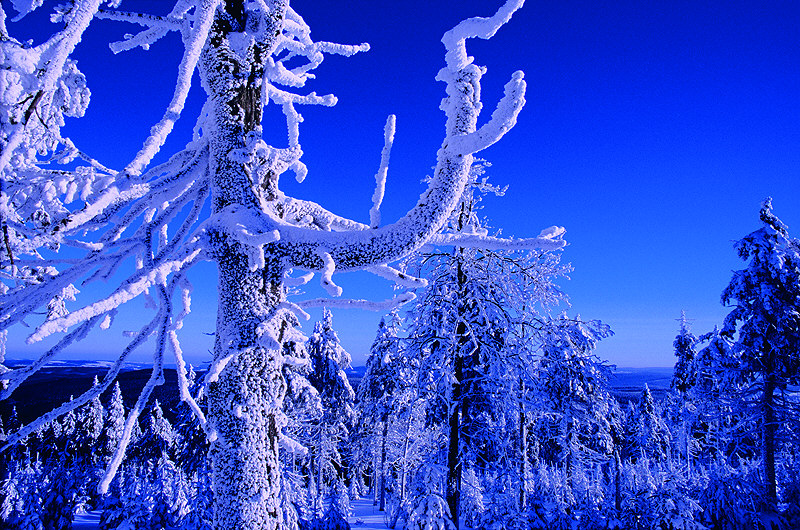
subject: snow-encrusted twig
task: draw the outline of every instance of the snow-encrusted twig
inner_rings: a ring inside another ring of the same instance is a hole
[[[27,339],[28,343],[35,343],[52,334],[61,331],[65,331],[70,327],[89,319],[107,312],[146,292],[149,287],[158,284],[163,284],[169,274],[183,270],[188,266],[192,265],[200,254],[202,249],[196,243],[194,248],[188,247],[183,253],[183,257],[161,263],[150,269],[142,269],[132,276],[109,296],[99,301],[72,312],[65,316],[48,320],[38,327]]]
[[[393,145],[395,132],[396,119],[396,115],[390,115],[387,119],[384,130],[384,146],[381,153],[381,159],[379,169],[375,176],[376,186],[372,198],[373,205],[370,211],[370,224],[371,228],[377,228],[380,224],[381,216],[380,211],[380,207],[384,197],[387,174],[391,151]]]
[[[207,425],[205,416],[189,390],[188,381],[186,375],[186,364],[184,360],[182,350],[175,330],[170,330],[168,336],[175,358],[177,368],[179,393],[181,400],[187,404],[199,422],[205,432]]]
[[[100,319],[101,315],[97,315],[66,335],[55,345],[44,353],[35,361],[29,365],[15,370],[11,370],[0,375],[0,380],[7,380],[7,384],[0,394],[0,401],[7,399],[25,380],[44,366],[61,351],[69,345],[86,337],[88,333],[97,323]]]
[[[122,41],[112,43],[108,45],[114,54],[140,47],[146,50],[154,43],[172,31],[182,31],[183,23],[172,14],[164,17],[146,14],[104,10],[100,10],[96,18],[128,22],[148,27],[148,29]]]
[[[361,299],[337,299],[321,298],[299,301],[296,305],[303,309],[307,309],[317,307],[321,307],[345,309],[360,309],[378,312],[383,311],[387,312],[392,310],[414,300],[417,296],[412,292],[407,292],[390,299],[378,302]]]
[[[204,387],[208,388],[209,384],[216,382],[222,372],[232,359],[233,360],[238,355],[239,351],[228,354],[224,357],[215,360],[211,363],[204,379]]]
[[[292,277],[288,276],[289,272],[288,270],[283,279],[283,284],[288,287],[298,287],[306,284],[313,278],[314,274],[313,272],[309,272],[298,277]]]
[[[294,313],[297,317],[307,321],[310,320],[310,315],[305,311],[297,304],[293,302],[285,300],[278,305],[278,309],[284,309]]]
[[[531,250],[535,249],[548,250],[554,250],[565,247],[566,243],[560,236],[564,233],[564,228],[554,227],[559,229],[555,233],[534,238],[514,239],[500,238],[476,234],[463,234],[457,233],[436,235],[429,239],[428,244],[442,246],[454,246],[466,248],[478,248],[490,250]]]
[[[423,278],[419,278],[400,271],[385,264],[368,268],[367,271],[385,279],[392,281],[399,286],[409,288],[423,288],[428,285],[428,281]]]
[[[163,366],[163,358],[170,321],[171,306],[166,286],[160,285],[159,292],[161,301],[162,315],[156,348],[154,354],[151,374],[140,394],[134,407],[130,410],[125,422],[121,439],[114,453],[98,486],[98,491],[102,494],[106,493],[123,459],[135,425],[152,392],[155,387],[164,383]]]
[[[216,9],[222,0],[201,0],[196,10],[194,25],[184,43],[185,49],[179,68],[177,81],[173,97],[162,119],[151,129],[151,133],[145,142],[143,147],[125,169],[125,174],[138,175],[160,149],[181,113],[190,87],[192,77],[213,21]]]
[[[334,283],[332,277],[335,270],[335,264],[330,254],[321,249],[318,254],[322,259],[323,265],[320,282],[322,287],[327,291],[330,296],[337,297],[342,295],[342,288]]]

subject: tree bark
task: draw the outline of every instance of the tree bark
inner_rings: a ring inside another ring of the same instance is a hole
[[[385,511],[386,491],[385,481],[386,469],[386,460],[387,450],[386,446],[388,435],[388,417],[384,417],[382,431],[381,452],[381,456],[379,474],[380,500],[379,511]]]
[[[278,350],[258,347],[256,327],[267,318],[276,318],[275,309],[281,298],[281,285],[273,278],[265,287],[262,273],[249,271],[246,257],[227,241],[221,242],[218,255],[220,296],[215,351],[215,360],[233,356],[218,379],[209,385],[209,418],[217,437],[211,445],[214,491],[214,528],[220,530],[274,530],[280,527],[280,500],[281,477],[278,447],[281,425],[281,406],[285,391]]]
[[[449,432],[446,491],[446,498],[454,526],[458,530],[459,526],[462,467],[460,451],[460,438],[461,401],[463,370],[463,358],[455,351],[454,367],[455,371],[452,392],[451,405],[449,413]]]
[[[279,256],[265,249],[266,266],[261,270],[251,271],[244,248],[225,234],[211,232],[209,236],[211,253],[218,266],[218,309],[214,361],[225,364],[217,380],[209,385],[209,422],[216,437],[211,444],[214,496],[214,529],[219,530],[276,530],[281,527],[282,515],[280,507],[281,475],[278,444],[282,425],[282,404],[286,387],[281,371],[282,363],[280,349],[259,345],[259,329],[265,325],[274,332],[286,325],[278,309],[285,296],[282,281],[285,266]],[[214,128],[210,138],[210,170],[213,176],[212,209],[216,214],[231,204],[257,210],[261,207],[247,167],[231,157],[231,153],[244,147],[246,135],[260,127],[263,102],[261,84],[265,62],[277,40],[286,6],[285,2],[273,1],[274,15],[264,23],[274,27],[265,32],[271,40],[253,43],[246,63],[233,53],[227,41],[227,34],[240,31],[250,22],[242,0],[229,0],[217,13],[209,39],[201,55],[201,75],[211,103],[211,118]]]
[[[766,374],[764,386],[764,394],[762,399],[763,419],[762,437],[763,457],[765,469],[766,491],[766,495],[767,501],[774,507],[778,505],[775,457],[775,445],[777,430],[777,426],[775,412],[775,391],[777,387],[776,379],[774,373]]]

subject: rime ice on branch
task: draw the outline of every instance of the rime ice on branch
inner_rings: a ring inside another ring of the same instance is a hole
[[[445,35],[446,63],[436,78],[446,84],[446,131],[433,176],[417,204],[396,222],[381,227],[379,213],[394,134],[394,119],[387,123],[369,225],[342,217],[313,202],[287,197],[279,188],[280,177],[288,170],[301,182],[310,172],[301,160],[300,127],[302,105],[334,106],[337,98],[305,89],[327,54],[348,56],[368,50],[368,45],[347,45],[313,41],[306,21],[283,0],[178,0],[166,16],[121,12],[114,1],[77,0],[54,14],[64,27],[43,44],[32,47],[10,37],[0,11],[0,58],[3,89],[0,98],[0,223],[3,231],[0,247],[0,333],[34,323],[29,343],[59,334],[53,346],[31,366],[4,372],[5,396],[66,347],[97,329],[111,328],[119,306],[143,296],[155,312],[145,320],[99,384],[7,437],[7,448],[45,423],[93,399],[110,386],[128,356],[154,335],[153,373],[126,421],[124,436],[101,484],[105,490],[123,456],[133,425],[155,386],[163,382],[162,366],[169,349],[177,364],[182,398],[190,400],[179,338],[183,319],[192,307],[186,271],[202,260],[216,261],[219,272],[216,342],[207,388],[209,415],[200,419],[212,441],[215,483],[215,528],[276,528],[280,523],[278,450],[286,420],[281,410],[286,388],[282,373],[285,346],[304,340],[296,327],[304,309],[320,301],[289,302],[289,289],[311,278],[291,279],[291,269],[317,273],[331,297],[342,294],[333,279],[336,272],[365,269],[409,289],[425,283],[387,265],[428,244],[514,248],[560,249],[562,229],[548,229],[535,239],[504,240],[481,234],[440,234],[467,185],[475,153],[498,141],[514,124],[524,103],[525,83],[521,72],[514,73],[489,120],[479,127],[480,81],[485,71],[466,54],[466,40],[491,37],[523,3],[510,0],[492,17],[467,19]],[[184,48],[171,101],[141,148],[121,170],[110,169],[85,154],[59,132],[65,116],[81,117],[90,99],[86,81],[69,56],[94,17],[136,24],[145,29],[110,46],[115,53],[153,45],[171,30],[180,33]],[[181,114],[195,70],[208,97],[189,144],[161,165],[150,165]],[[286,143],[262,137],[263,107],[271,102],[281,107],[286,123]],[[403,293],[390,301],[335,300],[326,305],[385,310],[413,299],[413,293]],[[122,275],[124,280],[96,299],[88,299],[75,287]],[[14,2],[23,17],[39,2]],[[63,245],[75,249],[69,253],[57,252]],[[47,307],[44,320],[35,313]]]

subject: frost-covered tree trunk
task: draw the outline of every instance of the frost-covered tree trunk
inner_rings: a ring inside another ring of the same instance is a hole
[[[385,415],[382,422],[381,437],[380,467],[378,473],[378,478],[380,486],[380,495],[379,510],[384,512],[386,503],[386,459],[387,455],[388,423],[388,415]]]
[[[209,384],[209,421],[215,430],[211,449],[214,483],[214,525],[220,529],[275,529],[280,521],[279,501],[281,480],[278,446],[281,427],[281,406],[286,387],[281,373],[280,352],[275,348],[264,348],[258,342],[260,325],[280,319],[276,308],[284,300],[283,267],[279,259],[269,254],[263,270],[251,270],[248,254],[241,244],[223,232],[210,233],[211,253],[218,265],[218,307],[214,362],[221,364],[229,359],[216,380]],[[273,37],[260,42],[252,40],[245,50],[237,49],[233,38],[240,38],[248,23],[253,24],[241,0],[230,0],[224,5],[225,19],[218,13],[201,58],[201,74],[210,98],[213,133],[210,147],[213,211],[218,214],[226,208],[240,206],[249,209],[260,209],[250,178],[250,170],[231,155],[244,147],[247,135],[261,128],[263,65],[279,38],[287,2],[273,2],[271,17],[261,17],[261,34]]]

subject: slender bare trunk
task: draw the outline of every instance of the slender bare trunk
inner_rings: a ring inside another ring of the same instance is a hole
[[[518,457],[519,461],[518,465],[519,479],[518,508],[521,514],[525,510],[527,502],[526,495],[527,456],[527,424],[524,403],[525,385],[521,376],[519,379],[519,428],[518,451]]]
[[[766,491],[766,500],[774,506],[777,506],[777,485],[775,455],[775,446],[777,430],[777,425],[775,411],[775,391],[777,386],[774,374],[767,374],[764,386],[764,394],[762,400],[763,416],[762,443],[763,457],[765,469]]]
[[[460,446],[463,367],[463,358],[455,351],[454,367],[455,371],[449,415],[449,431],[446,492],[446,497],[455,529],[459,528],[462,469]],[[459,324],[460,328],[464,324]]]
[[[387,450],[386,446],[388,434],[388,418],[384,418],[382,431],[381,452],[381,457],[379,473],[380,479],[380,500],[379,511],[385,511],[386,491],[385,481],[386,475],[386,471],[385,467]]]

